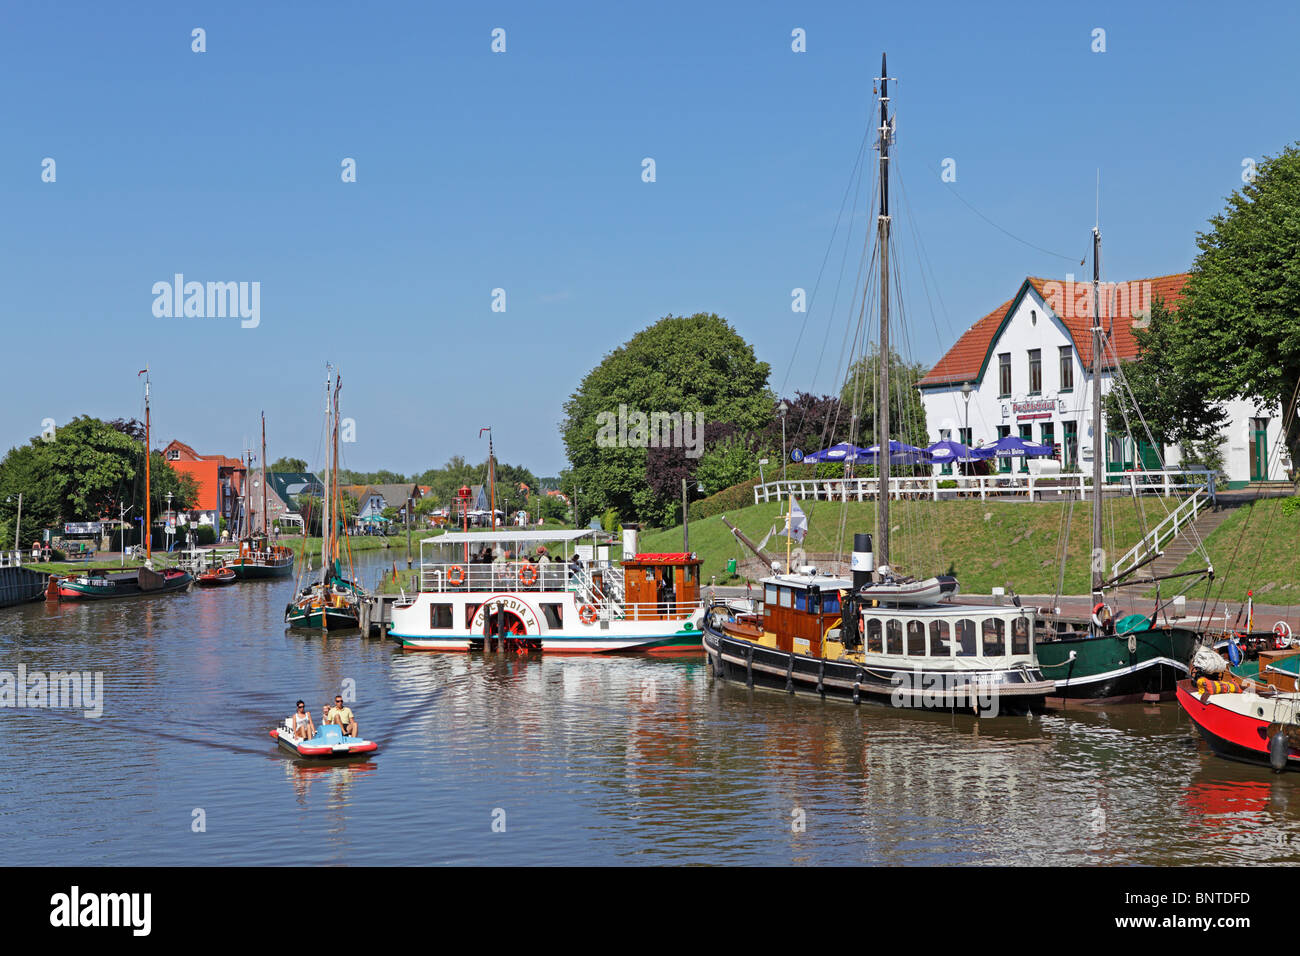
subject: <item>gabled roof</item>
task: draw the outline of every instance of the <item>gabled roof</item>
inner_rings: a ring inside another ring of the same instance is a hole
[[[1003,327],[1031,286],[1066,329],[1085,368],[1092,365],[1092,291],[1090,282],[1026,277],[1017,294],[977,321],[918,383],[920,387],[939,387],[979,381]],[[1169,307],[1176,310],[1189,274],[1181,273],[1120,283],[1103,283],[1102,324],[1112,331],[1113,345],[1103,354],[1103,367],[1113,367],[1112,348],[1122,362],[1137,358],[1138,346],[1133,331],[1133,309],[1144,309],[1158,297]],[[1122,315],[1126,305],[1130,307],[1128,315]]]
[[[267,482],[273,492],[289,507],[296,510],[298,496],[305,493],[320,497],[324,492],[323,485],[315,475],[310,473],[278,472],[267,472]]]
[[[384,498],[386,506],[400,509],[405,506],[407,498],[411,497],[418,500],[421,496],[418,487],[414,483],[408,484],[386,484],[369,486],[372,491],[379,494]]]
[[[176,450],[185,456],[179,461],[216,461],[219,468],[232,468],[242,471],[245,467],[243,461],[220,454],[203,455],[198,453],[189,445],[174,438],[163,450],[165,456],[168,451]]]

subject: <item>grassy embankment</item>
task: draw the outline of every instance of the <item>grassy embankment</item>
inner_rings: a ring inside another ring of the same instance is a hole
[[[891,509],[891,563],[907,573],[923,576],[938,573],[956,573],[967,593],[987,593],[991,587],[1007,587],[1024,594],[1054,594],[1058,588],[1060,540],[1070,503],[984,502],[968,499],[945,501],[895,501]],[[853,531],[874,531],[875,503],[839,502],[802,502],[810,527],[803,547],[811,554],[836,554],[842,507],[844,522],[843,552],[851,551]],[[1177,504],[1175,498],[1108,499],[1103,509],[1103,544],[1107,565],[1135,544],[1145,532],[1139,514],[1145,514],[1146,529],[1153,527]],[[690,522],[690,547],[705,560],[702,570],[705,582],[715,575],[719,584],[727,583],[726,560],[752,557],[716,516]],[[1085,594],[1089,589],[1091,505],[1076,501],[1070,518],[1064,594]],[[1300,587],[1295,531],[1284,532],[1278,517],[1267,558],[1258,561],[1256,590],[1270,581],[1275,589],[1293,581],[1292,593]],[[780,521],[781,505],[767,502],[728,513],[730,521],[757,543]],[[1217,570],[1227,569],[1225,555],[1236,544],[1234,530],[1241,517],[1234,514],[1211,538],[1210,549]],[[682,545],[681,526],[643,534],[640,545],[644,551],[679,551]],[[772,536],[765,549],[783,558],[785,537]],[[1262,514],[1253,525],[1262,537]],[[1288,527],[1300,527],[1299,516],[1290,519]],[[1241,574],[1242,556],[1232,574]]]
[[[1266,498],[1236,508],[1208,538],[1205,544],[1217,576],[1212,584],[1201,584],[1188,591],[1189,600],[1209,596],[1211,600],[1244,601],[1248,590],[1253,590],[1257,603],[1277,605],[1300,605],[1300,509],[1284,506],[1286,499]],[[1199,565],[1190,557],[1178,570],[1188,572]]]

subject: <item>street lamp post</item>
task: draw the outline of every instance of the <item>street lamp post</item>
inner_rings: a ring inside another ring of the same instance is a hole
[[[970,382],[964,382],[961,389],[965,404],[965,421],[964,436],[966,441],[962,443],[969,447],[973,443],[971,440],[969,424],[969,403],[973,389]],[[968,468],[969,462],[963,463]]]
[[[769,459],[765,458],[761,458],[758,462],[760,470],[760,485],[765,484],[765,481],[763,471],[763,466],[769,463]]]
[[[782,424],[782,480],[786,481],[786,462],[787,458],[786,447],[786,419],[789,407],[786,401],[782,400],[778,408]]]

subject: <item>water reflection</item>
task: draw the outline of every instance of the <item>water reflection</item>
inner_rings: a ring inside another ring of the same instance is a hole
[[[1296,862],[1300,845],[1300,778],[1213,758],[1175,704],[990,720],[798,699],[715,682],[700,661],[467,654],[407,654],[380,640],[286,633],[282,617],[291,582],[264,582],[167,598],[88,605],[32,605],[0,612],[0,668],[101,670],[105,676],[104,720],[0,710],[0,721],[24,770],[0,778],[0,831],[13,863],[410,863],[679,862],[855,864],[1152,864]],[[281,753],[267,733],[302,697],[315,714],[346,682],[356,689],[355,709],[364,734],[382,745],[377,755],[342,764],[306,762]],[[197,836],[188,825],[194,808],[205,808],[209,831]],[[497,809],[508,822],[504,834],[491,830]]]

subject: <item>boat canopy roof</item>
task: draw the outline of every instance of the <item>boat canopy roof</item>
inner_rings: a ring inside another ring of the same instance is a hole
[[[761,579],[761,583],[765,585],[774,585],[806,589],[814,585],[824,590],[848,590],[853,588],[852,580],[828,575],[804,574],[780,574]]]
[[[499,528],[471,531],[449,532],[442,535],[422,539],[421,544],[448,544],[509,542],[532,543],[567,542],[594,535],[604,535],[608,533],[591,528],[579,529],[533,529]]]

